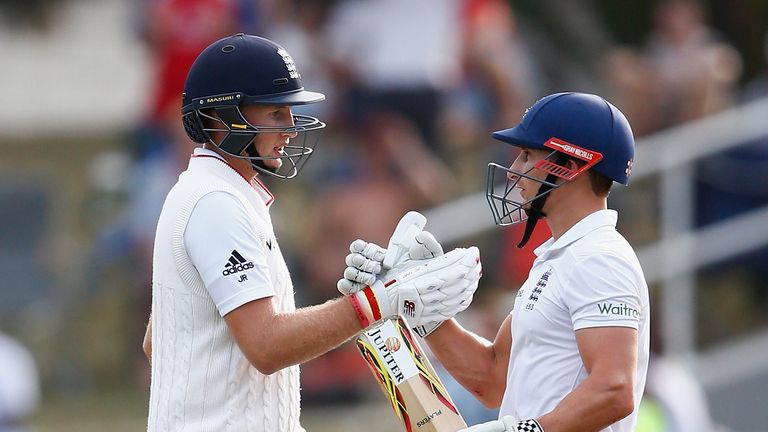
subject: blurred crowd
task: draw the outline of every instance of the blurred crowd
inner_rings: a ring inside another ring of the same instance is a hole
[[[122,316],[126,336],[122,339],[137,386],[146,386],[147,366],[139,347],[151,301],[151,260],[155,223],[166,193],[187,163],[192,146],[179,121],[181,94],[187,70],[199,52],[216,39],[241,31],[266,36],[284,46],[294,57],[307,88],[325,93],[328,101],[305,108],[328,124],[314,156],[297,180],[267,182],[277,197],[272,216],[294,279],[298,304],[315,304],[334,297],[349,243],[359,237],[384,245],[399,217],[409,209],[424,210],[484,188],[486,162],[510,163],[515,156],[511,148],[492,142],[489,132],[515,125],[527,107],[548,92],[568,90],[593,91],[603,94],[626,114],[638,138],[713,114],[740,103],[768,96],[768,70],[745,83],[741,53],[710,26],[706,8],[694,0],[655,1],[652,24],[642,44],[623,45],[607,40],[588,72],[552,70],[560,58],[559,47],[548,46],[544,31],[525,21],[511,2],[503,0],[292,0],[139,0],[133,18],[135,35],[152,57],[152,86],[144,117],[118,154],[105,154],[97,163],[119,167],[127,176],[121,187],[120,211],[96,230],[93,250],[88,258],[94,296],[106,285],[97,281],[117,274],[126,280],[130,310]],[[768,140],[764,139],[703,161],[696,169],[696,224],[703,226],[768,203],[768,190],[762,168],[768,161]],[[550,236],[545,224],[539,224],[528,247],[517,249],[518,228],[499,230],[462,241],[482,247],[485,275],[473,306],[459,318],[486,338],[511,309],[515,291],[526,276],[533,258],[533,248]],[[373,397],[375,384],[351,343],[302,367],[302,396],[305,403],[353,402]],[[651,181],[635,184],[632,199],[610,202],[624,210],[620,226],[630,240],[641,243],[654,240],[658,196]],[[768,307],[768,288],[757,279],[760,266],[768,262],[768,252],[764,251],[739,260],[739,280],[754,278],[750,295],[763,311]],[[468,422],[474,423],[495,415],[449,381],[449,386]],[[667,425],[679,421],[668,397],[668,379],[649,379],[649,414],[655,401],[667,407]],[[55,372],[57,385],[69,386],[74,376],[88,375],[80,364]],[[678,425],[656,430],[706,430]],[[2,231],[5,243],[18,237]],[[0,431],[4,420],[0,398]],[[676,370],[666,365],[660,375]],[[645,422],[660,421],[650,413]]]

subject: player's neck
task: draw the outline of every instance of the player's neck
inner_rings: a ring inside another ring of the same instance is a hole
[[[244,178],[251,182],[257,174],[250,162],[250,161],[233,156],[227,153],[215,146],[210,144],[204,144],[206,149],[213,151],[219,155],[236,171]]]
[[[554,204],[552,210],[548,209],[546,219],[550,229],[554,238],[557,239],[580,221],[591,214],[607,208],[607,199],[594,196],[594,195],[583,197],[572,194],[565,197],[565,201],[560,201]]]

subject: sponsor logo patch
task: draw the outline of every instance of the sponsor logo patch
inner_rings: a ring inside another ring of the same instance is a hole
[[[405,300],[403,302],[403,313],[411,317],[415,317],[415,304],[413,301]]]
[[[222,276],[227,276],[235,274],[242,271],[254,268],[254,264],[243,257],[237,250],[233,250],[229,259],[222,272]]]
[[[398,339],[394,337],[390,337],[385,340],[385,345],[388,351],[393,352],[395,352],[399,350],[401,346],[399,339]]]
[[[622,303],[598,303],[597,306],[599,311],[601,315],[610,315],[633,318],[634,319],[638,319],[641,313],[636,309],[631,307],[626,304]]]

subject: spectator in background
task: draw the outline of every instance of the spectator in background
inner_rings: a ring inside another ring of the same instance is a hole
[[[347,110],[345,114],[353,128],[368,122],[366,118],[378,112],[396,113],[414,123],[427,146],[437,151],[440,147],[436,124],[445,91],[455,84],[459,75],[459,0],[442,0],[438,2],[427,2],[404,0],[345,0],[336,4],[331,13],[328,32],[337,84],[345,100],[342,104]]]
[[[658,105],[663,96],[663,88],[657,83],[658,79],[653,65],[649,59],[636,49],[631,47],[617,47],[608,53],[604,62],[604,71],[606,80],[617,106],[621,108],[633,126],[633,133],[638,137],[649,134],[657,130],[659,122]]]
[[[706,24],[706,15],[703,7],[698,0],[669,0],[658,2],[655,12],[655,26],[643,51],[622,47],[611,51],[606,60],[606,76],[616,100],[632,122],[635,135],[642,136],[715,113],[728,107],[734,102],[736,88],[742,67],[741,57],[735,49],[720,38],[716,32]]]
[[[661,90],[657,108],[659,116],[657,125],[658,129],[696,119],[719,111],[729,106],[732,102],[737,81],[741,72],[741,58],[734,48],[719,39],[714,30],[707,26],[705,12],[701,4],[696,0],[671,0],[658,3],[655,16],[656,27],[650,38],[646,52]]]
[[[451,90],[440,122],[442,134],[441,139],[452,163],[452,168],[460,180],[459,184],[469,188],[464,192],[474,192],[478,186],[474,180],[482,175],[488,155],[483,151],[478,151],[478,144],[491,143],[487,130],[518,120],[526,108],[535,98],[537,83],[532,70],[532,62],[517,32],[515,17],[507,2],[500,0],[463,0],[461,7],[461,80]]]
[[[696,119],[721,110],[731,104],[736,84],[741,72],[741,60],[735,49],[718,38],[713,30],[706,25],[704,9],[697,0],[673,0],[659,3],[656,13],[656,31],[652,34],[648,50],[648,56],[658,75],[663,97],[661,104],[662,127]]]
[[[500,0],[464,0],[462,7],[463,40],[462,61],[465,85],[474,89],[475,96],[468,99],[475,100],[480,96],[484,102],[477,105],[474,111],[484,116],[486,126],[497,127],[518,121],[537,93],[536,89],[539,85],[532,70],[532,61],[519,37],[514,13],[507,2]]]
[[[22,425],[25,419],[36,409],[40,398],[40,384],[37,370],[34,360],[25,347],[10,337],[0,333],[0,432],[23,432],[29,430]]]

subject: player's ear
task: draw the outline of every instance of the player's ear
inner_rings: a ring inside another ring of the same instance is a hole
[[[584,163],[572,158],[568,158],[566,164],[566,166],[568,169],[576,171],[577,170],[582,166],[584,165]]]

